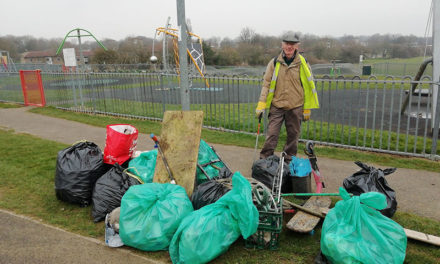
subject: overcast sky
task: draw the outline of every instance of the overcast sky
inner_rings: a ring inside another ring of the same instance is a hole
[[[277,36],[288,30],[298,31],[323,36],[329,36],[386,34],[395,34],[424,36],[428,18],[431,0],[306,0],[186,0],[186,17],[190,18],[194,33],[206,39],[214,36],[234,38],[238,37],[242,28],[249,27],[259,34]],[[129,36],[139,36],[153,37],[155,28],[164,26],[169,15],[174,28],[177,24],[177,15],[176,0],[78,0],[74,1],[56,0],[29,0],[13,1],[2,1],[1,10],[0,36],[11,34],[17,36],[28,35],[47,38],[62,38],[73,28],[82,28],[90,31],[99,39],[111,38],[119,40]]]

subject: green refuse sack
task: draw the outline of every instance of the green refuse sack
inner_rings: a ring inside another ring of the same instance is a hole
[[[157,154],[157,149],[155,149],[150,151],[141,153],[138,157],[135,158],[130,161],[128,167],[128,171],[139,177],[143,182],[144,183],[149,183],[153,182],[153,179],[155,170]]]
[[[206,173],[208,175],[209,179],[207,177],[200,168],[201,167],[197,166],[196,177],[198,185],[209,180],[215,178],[219,176],[219,170],[213,167],[222,168],[226,166],[220,159],[213,149],[203,140],[201,140],[200,143],[198,155],[198,165],[200,165]]]
[[[387,217],[382,215],[379,211],[387,206],[386,198],[383,194],[376,192],[363,193],[359,196],[355,196],[351,197],[344,188],[340,187],[339,192],[343,200],[338,202],[334,208],[330,210],[323,223],[321,237],[321,249],[323,254],[333,263],[365,263],[378,264],[403,263],[406,255],[407,238],[403,228],[398,224]]]
[[[245,239],[254,234],[257,230],[259,219],[259,214],[252,201],[251,184],[237,171],[232,178],[233,189],[227,193],[214,203],[193,212],[183,219],[178,229],[172,239],[169,249],[170,256],[173,263],[190,263],[192,264],[209,262],[226,251],[232,243],[238,239],[241,234]]]
[[[133,247],[146,251],[158,251],[167,249],[174,234],[183,218],[193,211],[193,207],[184,188],[178,185],[170,184],[147,183],[145,184],[132,186],[124,195],[121,202],[120,219],[120,227],[119,234],[124,244]]]

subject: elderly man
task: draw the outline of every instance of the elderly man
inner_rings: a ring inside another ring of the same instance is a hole
[[[269,121],[266,133],[266,141],[260,153],[260,158],[265,158],[273,154],[278,142],[279,135],[282,124],[284,121],[287,131],[287,140],[284,146],[284,151],[287,155],[286,162],[291,162],[291,156],[296,156],[297,152],[297,147],[300,134],[301,121],[310,119],[310,109],[319,108],[318,98],[310,69],[305,59],[299,54],[298,50],[300,42],[299,37],[295,34],[289,34],[283,38],[281,47],[283,52],[269,62],[264,76],[263,85],[256,111],[257,116],[262,115],[265,109],[269,109],[268,118]]]

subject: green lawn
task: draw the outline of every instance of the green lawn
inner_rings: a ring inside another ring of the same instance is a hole
[[[18,108],[23,106],[15,103],[6,103],[0,102],[0,108]]]
[[[386,63],[405,63],[420,64],[424,61],[423,57],[413,57],[411,58],[395,58],[389,59],[391,58],[385,59],[383,58],[367,59],[362,62],[365,64]],[[428,58],[430,57],[425,57]]]
[[[385,59],[381,58],[371,59],[364,60],[363,65],[372,65],[372,74],[393,75],[400,76],[404,75],[408,75],[415,76],[424,60],[424,57],[415,57],[411,58],[401,58]],[[426,69],[424,75],[432,75],[432,64],[428,64]],[[431,58],[430,57],[426,57],[425,59]]]

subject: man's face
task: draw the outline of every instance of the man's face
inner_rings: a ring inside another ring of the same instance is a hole
[[[282,49],[287,58],[291,58],[296,50],[297,50],[299,46],[299,42],[284,42],[283,40],[282,45]]]

